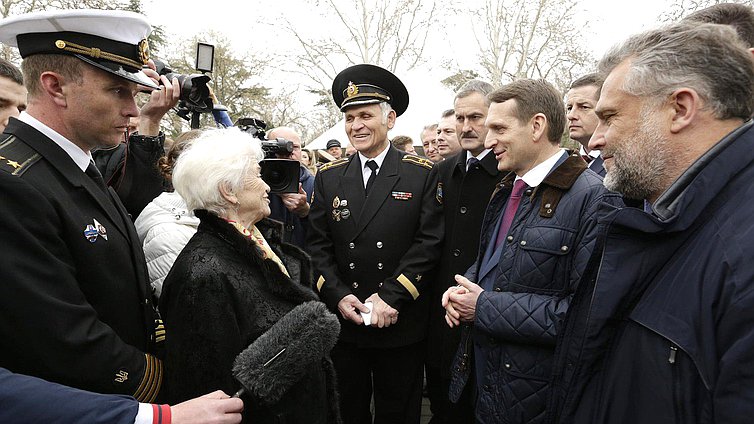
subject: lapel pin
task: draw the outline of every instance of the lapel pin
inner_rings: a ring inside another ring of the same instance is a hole
[[[340,200],[338,196],[337,196],[333,199],[332,206],[334,208],[338,208],[340,204]]]
[[[92,224],[87,224],[83,232],[86,239],[91,243],[95,243],[97,239],[100,235],[105,240],[107,240],[106,230],[95,218]]]

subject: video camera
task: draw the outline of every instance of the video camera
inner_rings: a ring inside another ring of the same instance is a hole
[[[259,139],[266,158],[260,162],[262,179],[270,186],[270,193],[298,193],[300,170],[300,161],[289,159],[294,149],[293,142],[280,138],[271,141],[265,136],[266,123],[260,119],[252,118],[240,118],[234,125],[241,130]]]
[[[158,59],[154,59],[156,70],[159,75],[164,75],[169,81],[177,77],[180,89],[180,100],[177,109],[177,114],[186,120],[190,120],[189,112],[208,113],[212,112],[213,104],[209,91],[208,82],[211,80],[209,76],[202,74],[195,74],[185,75],[176,73],[164,62]]]

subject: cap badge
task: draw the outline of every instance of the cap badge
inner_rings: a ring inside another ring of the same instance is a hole
[[[139,56],[141,60],[145,66],[147,64],[149,59],[150,59],[150,52],[149,45],[147,39],[144,39],[139,42],[138,48],[139,52]]]
[[[349,81],[348,86],[346,92],[347,97],[349,98],[355,96],[359,93],[359,88],[353,82]]]

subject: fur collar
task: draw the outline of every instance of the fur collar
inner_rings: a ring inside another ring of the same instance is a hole
[[[201,222],[198,228],[198,233],[206,233],[226,243],[238,256],[243,258],[253,266],[261,269],[264,277],[262,282],[272,293],[299,303],[319,299],[311,289],[312,283],[312,272],[309,256],[296,246],[286,243],[280,243],[281,237],[282,224],[276,221],[265,219],[257,223],[257,227],[288,270],[290,278],[283,273],[275,262],[270,259],[264,259],[261,249],[250,239],[244,236],[230,224],[216,215],[205,210],[196,210],[195,214]]]

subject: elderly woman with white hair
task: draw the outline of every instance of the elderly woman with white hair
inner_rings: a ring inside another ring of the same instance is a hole
[[[232,128],[205,132],[179,157],[173,172],[173,186],[200,220],[197,232],[181,252],[164,282],[160,305],[167,332],[164,382],[170,402],[179,402],[216,389],[232,393],[242,388],[234,379],[232,370],[235,357],[266,332],[297,305],[318,299],[311,288],[311,273],[309,259],[298,247],[280,242],[281,223],[265,219],[270,213],[268,193],[269,187],[260,176],[260,161],[263,157],[260,142],[247,134]],[[334,373],[328,356],[311,368],[273,404],[255,398],[252,393],[243,397],[246,405],[245,421],[257,423],[330,423],[339,421],[334,383]]]

